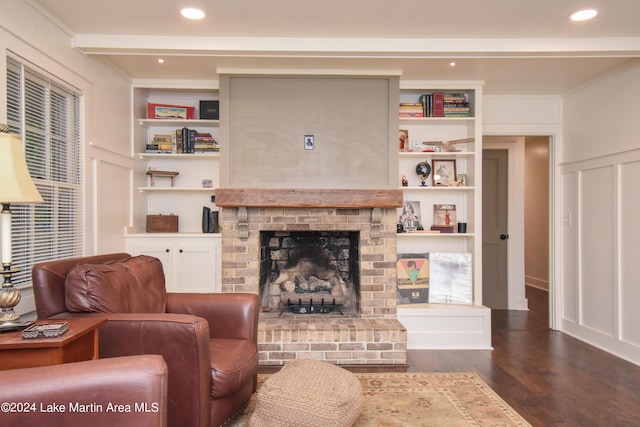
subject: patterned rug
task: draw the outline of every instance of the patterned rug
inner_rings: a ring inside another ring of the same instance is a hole
[[[354,427],[394,427],[439,426],[453,427],[462,426],[531,426],[484,382],[474,373],[356,373],[363,386],[364,404],[363,410]],[[243,414],[230,426],[239,427],[249,426],[249,420],[255,404],[255,393]],[[259,379],[259,387],[268,376],[260,374]]]

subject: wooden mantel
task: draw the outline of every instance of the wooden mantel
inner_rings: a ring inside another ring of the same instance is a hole
[[[247,188],[217,188],[215,192],[215,204],[220,207],[257,207],[261,208],[272,207],[299,208],[392,208],[401,207],[403,203],[403,191],[398,189],[382,190],[358,189],[269,189]]]

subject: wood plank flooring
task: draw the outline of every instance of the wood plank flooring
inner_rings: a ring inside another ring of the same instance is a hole
[[[548,329],[548,292],[527,287],[526,295],[529,303],[530,311],[492,310],[492,341],[494,350],[407,350],[408,372],[476,372],[497,393],[530,423],[535,427],[565,426],[586,427],[640,427],[640,367],[612,355],[564,334]],[[355,372],[406,371],[399,367],[353,367],[346,368]],[[260,367],[259,372],[272,373],[278,370],[272,367]]]
[[[534,426],[640,426],[640,367],[625,361],[562,333],[550,330],[548,326],[548,294],[543,291],[527,287],[530,312],[498,310],[492,311],[492,334],[494,351],[484,351],[408,350],[408,370],[416,372],[475,372],[509,404]]]

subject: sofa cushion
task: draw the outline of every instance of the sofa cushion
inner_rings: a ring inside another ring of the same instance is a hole
[[[162,264],[157,258],[143,255],[106,263],[84,264],[76,264],[68,275],[65,283],[67,309],[71,312],[149,313],[160,313],[165,312],[167,300],[164,274]]]

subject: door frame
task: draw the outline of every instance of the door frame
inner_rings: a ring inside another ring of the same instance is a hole
[[[525,206],[524,192],[525,140],[524,136],[483,136],[483,150],[507,149],[508,155],[508,182],[507,233],[509,237],[508,242],[507,277],[508,287],[507,285],[508,298],[507,302],[509,310],[528,310],[528,302],[525,295],[525,271],[524,264],[525,260],[524,247],[525,224],[524,220]]]
[[[562,318],[563,294],[562,284],[563,272],[561,260],[556,261],[556,257],[562,253],[561,229],[562,225],[562,214],[561,210],[562,202],[562,191],[560,179],[561,175],[560,170],[562,158],[563,133],[562,124],[554,123],[506,123],[484,124],[483,129],[483,137],[516,135],[523,136],[544,136],[549,137],[550,148],[549,153],[549,273],[549,327],[554,330],[560,330],[560,322]]]

